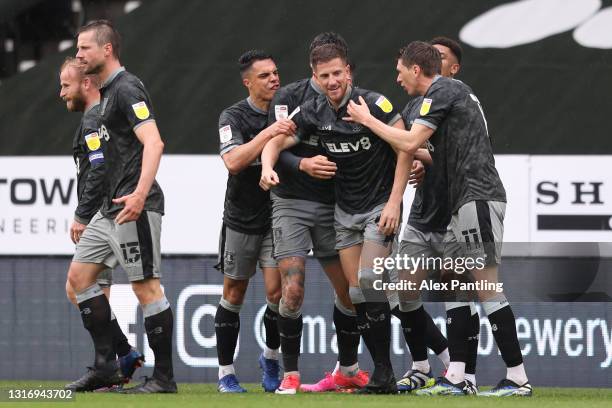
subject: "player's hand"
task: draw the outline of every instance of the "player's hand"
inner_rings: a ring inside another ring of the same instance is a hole
[[[409,178],[409,183],[415,187],[419,186],[423,182],[425,174],[425,168],[422,162],[418,160],[414,160],[412,165],[412,169]]]
[[[378,224],[380,232],[387,236],[397,233],[399,228],[400,218],[400,205],[392,202],[387,202],[381,214],[380,219]]]
[[[77,244],[79,241],[81,236],[86,228],[86,224],[82,224],[75,220],[73,220],[73,222],[70,228],[70,237],[73,243]]]
[[[335,163],[329,160],[324,155],[318,155],[310,158],[301,158],[299,166],[299,170],[304,172],[314,178],[321,179],[331,179],[335,174],[337,167]]]
[[[261,188],[266,192],[274,186],[278,185],[280,181],[276,172],[272,169],[262,169],[262,173],[259,184]]]
[[[274,137],[280,135],[285,135],[289,136],[294,135],[296,131],[296,127],[295,123],[291,120],[287,119],[280,119],[268,127],[267,129],[273,138]]]
[[[343,117],[343,120],[352,122],[356,122],[365,126],[367,121],[371,118],[371,114],[366,102],[363,97],[359,96],[359,104],[351,100],[347,106],[347,113],[350,115],[347,117]]]
[[[144,208],[145,201],[145,197],[138,193],[131,193],[131,194],[117,198],[112,200],[114,204],[123,204],[124,206],[117,216],[115,220],[119,225],[132,221],[136,221],[139,217]]]

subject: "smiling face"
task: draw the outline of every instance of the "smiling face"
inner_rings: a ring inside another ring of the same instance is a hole
[[[271,101],[276,91],[280,86],[280,80],[278,70],[272,58],[263,60],[255,61],[244,75],[243,82],[245,86],[249,89],[249,93],[260,100],[267,101]]]
[[[67,109],[72,112],[84,111],[85,105],[85,96],[83,86],[83,78],[74,66],[68,65],[60,72],[60,97],[66,104]]]
[[[334,58],[329,61],[317,63],[314,67],[314,74],[319,85],[333,104],[337,106],[341,102],[344,97],[349,84],[351,82],[350,67],[340,58]]]

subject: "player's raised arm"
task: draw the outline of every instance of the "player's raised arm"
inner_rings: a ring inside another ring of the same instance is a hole
[[[277,135],[292,135],[295,131],[295,125],[289,120],[284,119],[278,121],[261,131],[257,136],[247,143],[239,145],[222,155],[223,160],[226,167],[231,174],[236,174],[243,170],[261,155],[265,145],[269,141]],[[220,132],[224,131],[222,126]]]
[[[269,190],[273,186],[277,185],[280,181],[277,174],[273,169],[278,159],[280,152],[297,144],[299,140],[293,136],[287,136],[283,137],[275,137],[266,144],[261,154],[262,166],[262,174],[260,180],[260,187],[265,190]],[[289,122],[293,123],[290,119]],[[280,122],[275,122],[276,124]]]
[[[417,123],[413,124],[410,131],[390,126],[377,119],[372,115],[365,101],[360,96],[360,104],[350,100],[347,109],[349,116],[343,119],[355,122],[367,127],[378,136],[390,144],[393,148],[413,155],[434,132],[434,130],[426,126]]]
[[[143,145],[143,153],[141,174],[134,192],[128,195],[113,200],[115,204],[124,203],[124,207],[116,218],[118,224],[137,220],[144,207],[145,201],[157,174],[163,151],[164,145],[155,121],[148,121],[143,123],[134,130],[135,135]]]

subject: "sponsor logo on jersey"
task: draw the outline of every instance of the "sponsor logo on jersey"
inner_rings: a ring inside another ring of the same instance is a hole
[[[98,150],[101,146],[101,144],[100,137],[98,132],[94,132],[85,136],[85,140],[88,147],[90,151],[94,151]]]
[[[318,146],[319,144],[319,137],[316,135],[310,135],[310,136],[302,140],[301,143],[303,143],[312,146]]]
[[[222,143],[226,143],[230,141],[232,137],[232,133],[230,124],[220,128],[219,130],[220,142]]]
[[[286,105],[275,105],[275,116],[276,120],[287,119],[289,115],[288,110],[288,106]]]
[[[318,130],[325,131],[331,131],[332,129],[332,125],[330,124],[326,125],[320,126],[319,125]]]
[[[423,116],[427,115],[429,112],[431,107],[432,101],[433,100],[429,98],[425,98],[422,103],[420,110],[420,115]]]
[[[434,146],[429,139],[425,143],[428,151],[432,153],[435,151],[435,147]]]
[[[354,142],[327,143],[325,143],[328,150],[333,153],[352,153],[356,152],[360,150],[369,150],[371,147],[371,143],[368,137],[364,137]]]
[[[389,113],[392,111],[393,107],[391,103],[386,97],[381,95],[376,101],[375,104],[385,113]]]
[[[88,156],[90,163],[93,164],[103,163],[104,161],[104,156],[102,152],[93,152],[95,153],[90,153]]]
[[[132,105],[132,108],[137,118],[141,120],[144,120],[150,117],[150,112],[145,102],[143,101]]]

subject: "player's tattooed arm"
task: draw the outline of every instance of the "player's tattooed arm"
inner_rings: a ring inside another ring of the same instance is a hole
[[[266,143],[279,135],[292,135],[295,131],[295,126],[291,120],[279,120],[261,131],[249,142],[242,144],[222,155],[223,160],[229,172],[234,175],[239,173],[246,168],[261,155]]]
[[[380,121],[372,115],[364,99],[360,96],[360,104],[350,100],[347,109],[349,116],[342,119],[355,122],[367,127],[373,132],[391,145],[395,149],[414,155],[419,148],[429,139],[434,132],[434,130],[426,126],[416,123],[413,124],[410,131],[390,126]]]
[[[262,168],[262,173],[259,184],[262,189],[267,190],[276,185],[280,182],[278,175],[273,169],[278,159],[280,152],[291,147],[296,145],[298,143],[298,139],[293,136],[284,136],[282,137],[276,137],[270,140],[265,146],[261,154]]]
[[[413,162],[413,154],[400,151],[397,154],[397,159],[393,187],[389,198],[381,214],[379,222],[379,228],[380,232],[386,235],[394,234],[398,232],[400,225],[401,209],[401,205],[404,193],[409,180]],[[394,129],[404,129],[404,124],[402,120],[398,120],[393,126]]]
[[[113,199],[113,203],[118,204],[124,204],[123,208],[116,217],[116,222],[119,224],[137,220],[143,210],[146,198],[155,179],[159,166],[164,147],[164,145],[155,122],[149,121],[136,128],[135,133],[138,139],[143,145],[143,153],[141,173],[138,183],[134,192],[125,196]]]

